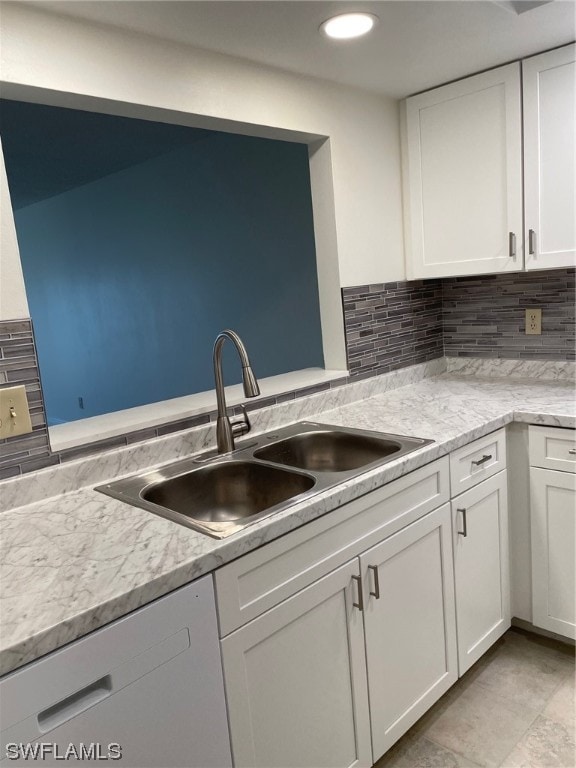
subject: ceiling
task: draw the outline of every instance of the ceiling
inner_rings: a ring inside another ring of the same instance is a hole
[[[210,2],[191,0],[43,0],[32,4],[58,13],[116,26],[186,44],[229,54],[270,66],[366,89],[399,98],[466,75],[573,41],[576,36],[576,0],[559,0],[543,3],[524,0],[395,0],[334,2],[295,0],[214,0]],[[368,37],[352,41],[332,41],[319,34],[318,27],[327,17],[350,10],[364,10],[378,15],[380,22]]]

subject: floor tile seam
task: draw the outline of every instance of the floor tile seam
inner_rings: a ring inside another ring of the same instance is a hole
[[[542,712],[538,712],[529,725],[522,734],[508,754],[507,754],[505,759],[500,763],[499,768],[508,768],[506,762],[510,756],[514,751],[520,744],[524,739],[528,733],[533,727],[536,721],[539,717],[543,717]]]
[[[569,732],[569,730],[565,724],[558,721],[552,718],[547,715],[541,714],[540,717],[544,720],[549,722],[562,728],[567,732],[570,739],[575,750],[576,750],[576,735]]]
[[[560,673],[561,677],[556,685],[546,697],[542,706],[542,708],[538,711],[542,714],[552,698],[566,683],[570,675],[570,671],[561,669],[564,665],[564,662],[554,671]],[[488,682],[486,683],[479,679],[474,679],[471,684],[477,684],[487,692],[506,701],[518,704],[519,702],[514,699],[509,697],[504,693],[500,691],[496,693]],[[573,669],[571,674],[574,674]]]
[[[541,661],[554,664],[558,670],[563,669],[567,674],[571,672],[574,673],[576,669],[575,664],[576,660],[573,655],[550,649],[551,653],[546,649],[543,651],[538,651],[534,653],[527,652],[522,650],[518,652],[518,656],[522,655],[529,659],[537,661]]]
[[[489,683],[485,683],[478,679],[474,679],[473,684],[479,686],[488,694],[499,700],[504,704],[520,705],[521,703],[515,699],[501,692],[502,691],[495,692]],[[536,712],[535,718],[540,714],[548,703],[549,699],[546,699],[544,706]],[[552,692],[555,693],[557,688]]]
[[[491,768],[475,761],[466,754],[446,745],[435,739],[429,735],[424,731],[420,738],[424,738],[431,742],[435,745],[456,755],[462,758],[471,763],[479,768]]]
[[[465,754],[443,744],[428,735],[424,732],[419,738],[424,739],[432,743],[436,746],[440,748],[456,755],[464,759],[469,763],[478,768],[487,768],[480,763],[478,763]]]
[[[542,710],[538,709],[532,717],[519,738],[508,752],[504,761],[498,764],[498,768],[506,768],[505,762],[525,736],[527,732],[531,729],[538,717],[542,716]],[[479,685],[486,693],[494,698],[499,699],[504,705],[511,704],[519,704],[513,700],[495,693],[476,679],[472,683]],[[474,762],[474,760],[466,754],[455,749],[450,746],[443,744],[438,740],[434,739],[424,731],[422,735],[441,747],[457,754],[470,762]],[[495,766],[482,766],[482,768],[495,768]]]
[[[553,724],[553,725],[557,725],[564,729],[567,733],[569,731],[564,724],[557,721],[540,713],[539,717],[543,720]],[[571,741],[574,752],[576,758],[576,739],[569,734],[568,735]],[[514,747],[520,746],[519,745],[526,735],[526,732]],[[569,766],[561,766],[558,768],[573,768],[573,765],[576,765],[576,762]],[[499,768],[507,768],[503,763]],[[508,758],[511,753],[510,752],[506,759]]]
[[[547,700],[541,714],[547,719],[560,725],[564,725],[561,721],[549,715],[544,713],[553,697],[565,686],[568,680],[569,675],[565,674],[555,689],[552,694]],[[572,672],[572,676],[575,674]]]

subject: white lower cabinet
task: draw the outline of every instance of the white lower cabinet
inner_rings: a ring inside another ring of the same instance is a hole
[[[337,768],[371,766],[431,707],[510,625],[506,452],[503,429],[455,452],[451,461],[445,456],[221,568],[215,574],[233,759],[236,768]],[[467,488],[450,503],[449,467],[452,462],[452,487]]]
[[[236,768],[258,768],[371,766],[457,679],[457,669],[451,537],[449,504],[443,505],[327,575],[221,640],[233,755]]]
[[[507,487],[507,474],[505,469],[452,500],[452,521],[454,544],[454,562],[459,670],[460,675],[470,668],[483,654],[511,625],[510,608]]]
[[[359,595],[360,572],[358,562],[355,558],[222,640],[222,651],[235,767],[281,768],[303,766],[311,768],[362,767],[371,765],[370,737],[362,613],[354,605]]]
[[[576,623],[575,610],[576,595],[575,589],[576,503],[576,475],[570,472],[531,467],[530,472],[531,504],[533,622],[536,626],[570,638],[575,638]]]
[[[450,508],[447,504],[367,551],[360,558],[364,587],[364,617],[373,752],[374,762],[396,742],[457,679],[457,664],[450,514]]]
[[[529,426],[530,483],[530,509],[532,597],[532,622],[537,627],[574,639],[576,634],[576,592],[575,588],[576,522],[576,433],[575,429],[539,426]]]

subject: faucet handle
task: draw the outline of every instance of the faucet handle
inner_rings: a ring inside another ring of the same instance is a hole
[[[248,414],[244,405],[239,405],[242,413],[238,418],[230,422],[233,436],[238,437],[248,433],[251,429],[251,423],[249,419]]]

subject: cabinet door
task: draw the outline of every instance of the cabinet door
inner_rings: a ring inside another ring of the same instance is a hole
[[[457,671],[450,515],[450,508],[447,504],[367,551],[360,559],[364,585],[364,614],[373,751],[375,761],[457,680]]]
[[[525,183],[526,266],[528,270],[574,266],[576,258],[576,218],[574,213],[576,153],[576,46],[573,44],[523,61]]]
[[[497,475],[481,483],[452,501],[457,628],[458,636],[458,662],[461,676],[510,626],[507,484],[507,472],[503,471]]]
[[[406,102],[405,176],[408,208],[407,225],[407,271],[409,279],[521,270],[523,266],[522,251],[522,187],[520,77],[520,65],[515,63],[411,97]]]
[[[372,765],[370,741],[362,614],[358,607],[359,571],[358,560],[354,559],[221,640],[234,763],[235,767],[268,768],[329,768]]]
[[[567,637],[575,638],[575,575],[575,563],[576,475],[569,473],[531,467],[530,472],[531,500],[532,570],[533,624]]]

